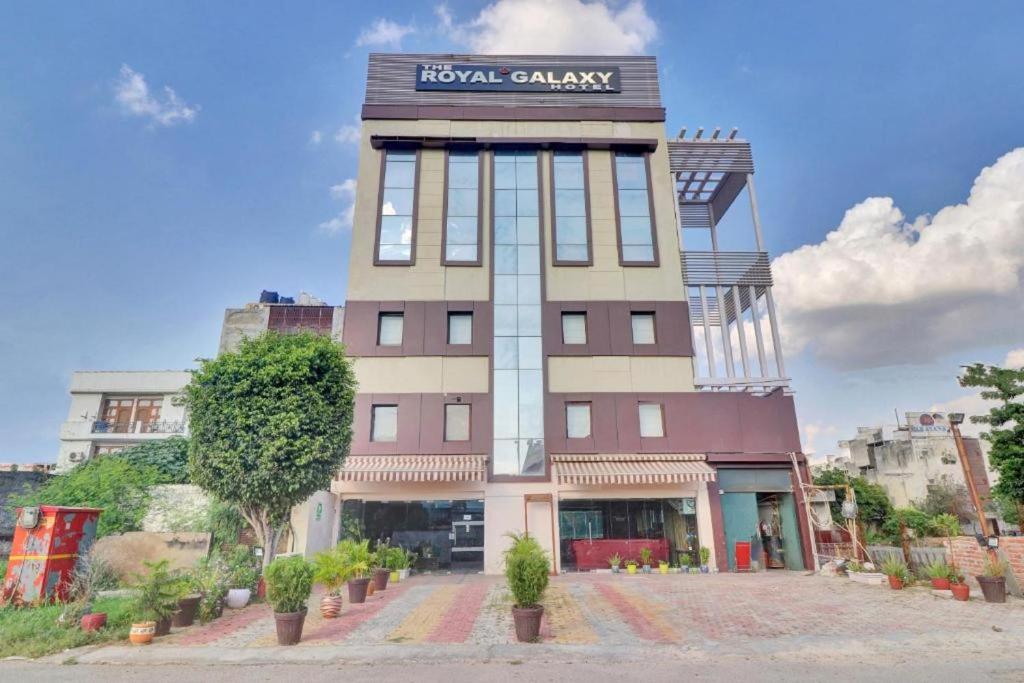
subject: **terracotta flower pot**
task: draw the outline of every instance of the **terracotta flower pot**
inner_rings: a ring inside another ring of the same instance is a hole
[[[164,636],[170,634],[172,616],[168,616],[156,621],[155,636]]]
[[[364,603],[368,593],[368,589],[370,581],[366,578],[360,578],[358,579],[352,579],[347,582],[349,598],[350,603],[357,604]]]
[[[376,586],[375,582],[371,577],[367,585],[367,591],[366,593],[367,597],[373,596],[376,590],[375,586]]]
[[[970,586],[964,583],[950,583],[950,589],[954,598],[959,601],[968,601],[970,594]]]
[[[343,603],[342,595],[334,595],[328,594],[323,597],[320,602],[320,609],[322,618],[329,619],[338,617],[342,609]]]
[[[179,599],[178,609],[172,616],[171,626],[176,627],[187,627],[193,625],[201,596],[195,595]]]
[[[386,590],[390,575],[390,571],[382,568],[373,569],[373,581],[375,590],[380,591]]]
[[[543,606],[521,608],[517,607],[512,608],[516,637],[519,642],[534,642],[538,641],[542,615],[544,610]]]
[[[1006,603],[1006,586],[1004,577],[994,577],[979,575],[975,577],[979,584],[986,602],[995,603]]]
[[[950,590],[950,582],[948,578],[931,578],[931,584],[934,590]]]
[[[151,643],[154,637],[157,622],[151,621],[132,624],[129,634],[129,640],[132,644],[139,645]]]
[[[904,585],[903,581],[900,577],[896,576],[888,576],[889,586],[894,590],[899,590],[903,589]]]
[[[107,623],[107,613],[99,612],[95,612],[83,616],[80,623],[81,630],[88,632],[99,630],[101,628]]]
[[[305,609],[294,613],[274,613],[278,645],[295,645],[300,641],[307,610]]]

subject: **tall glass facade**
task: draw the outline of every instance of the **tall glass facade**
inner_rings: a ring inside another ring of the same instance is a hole
[[[493,466],[495,475],[544,476],[545,458],[543,412],[543,365],[541,335],[541,266],[537,151],[496,151],[494,155],[494,362],[493,375],[494,423]]]

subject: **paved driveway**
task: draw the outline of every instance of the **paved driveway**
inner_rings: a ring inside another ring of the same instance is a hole
[[[340,619],[322,620],[313,597],[301,644],[290,649],[276,646],[273,618],[266,604],[230,612],[208,625],[182,629],[148,647],[108,646],[78,656],[80,662],[295,662],[420,660],[425,661],[512,661],[537,657],[571,661],[662,657],[712,663],[717,657],[778,658],[822,663],[862,656],[876,663],[886,658],[984,656],[997,658],[1024,642],[1024,603],[1014,600],[1005,605],[990,605],[973,599],[968,605],[937,597],[924,587],[900,591],[851,583],[847,580],[786,572],[748,575],[638,575],[584,574],[555,577],[547,594],[541,644],[525,645],[515,643],[507,593],[501,578],[474,575],[414,577],[373,596],[360,606],[346,603]]]

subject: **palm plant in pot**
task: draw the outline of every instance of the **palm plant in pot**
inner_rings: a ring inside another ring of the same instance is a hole
[[[267,589],[267,600],[274,613],[278,644],[283,645],[294,645],[300,641],[305,618],[307,613],[307,603],[311,594],[315,571],[313,566],[299,555],[276,558],[267,568],[265,578]]]
[[[349,600],[352,604],[364,603],[368,594],[369,573],[374,554],[369,550],[369,540],[356,541],[349,538],[340,542],[335,549],[342,559],[344,579],[347,583]]]
[[[341,589],[345,583],[346,573],[345,561],[337,547],[317,553],[313,558],[314,576],[314,581],[323,585],[326,591],[320,602],[320,610],[323,618],[335,618],[340,614],[343,604]]]
[[[1006,582],[1005,575],[1010,565],[1004,560],[998,559],[990,556],[985,563],[982,574],[975,577],[979,584],[986,602],[995,603],[1006,603]]]
[[[387,565],[387,561],[390,554],[390,540],[386,539],[378,543],[374,552],[374,560],[372,564],[372,579],[375,591],[381,591],[386,590],[390,575],[390,570]]]
[[[619,573],[622,559],[618,553],[616,553],[607,558],[612,572],[615,573]]]
[[[891,588],[895,590],[901,590],[909,579],[909,570],[903,560],[895,557],[890,557],[883,562],[882,569],[883,573],[887,576]]]
[[[517,640],[521,642],[535,642],[539,635],[543,607],[540,603],[549,581],[550,563],[547,554],[535,539],[525,534],[509,534],[513,544],[505,551],[505,574],[513,600],[512,610]]]
[[[941,560],[937,560],[925,566],[925,572],[929,579],[934,590],[950,590],[950,585],[951,569],[945,561]]]
[[[704,546],[699,547],[700,565],[700,572],[706,574],[710,571],[708,563],[710,558],[710,549]]]
[[[156,562],[143,562],[149,572],[145,575],[137,575],[136,591],[131,610],[134,616],[129,636],[130,641],[134,644],[145,644],[151,642],[154,636],[166,635],[170,632],[171,616],[176,609],[180,595],[175,585],[176,581],[168,569],[169,564],[167,560]]]

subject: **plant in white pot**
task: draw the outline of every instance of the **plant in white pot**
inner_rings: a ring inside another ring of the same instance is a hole
[[[512,610],[517,640],[521,642],[535,642],[539,636],[540,624],[544,609],[540,602],[549,581],[550,562],[547,554],[535,539],[525,534],[509,534],[513,544],[505,552],[505,575],[513,600]]]
[[[256,558],[246,546],[237,546],[229,556],[227,560],[230,572],[229,589],[226,598],[226,605],[233,609],[241,609],[247,605],[259,579],[259,572],[256,567]]]
[[[311,594],[315,571],[313,566],[299,555],[276,558],[266,570],[267,599],[274,613],[278,645],[294,645],[300,641],[305,618],[307,613],[307,603]]]

